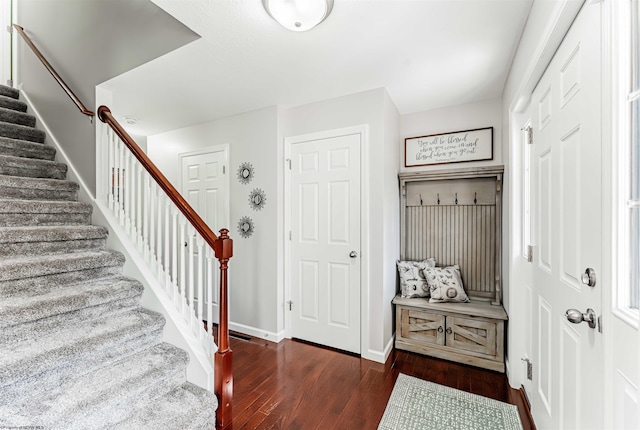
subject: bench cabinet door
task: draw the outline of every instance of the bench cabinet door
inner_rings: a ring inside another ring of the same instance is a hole
[[[491,356],[495,356],[497,352],[497,346],[496,342],[497,336],[497,327],[495,322],[472,319],[453,317],[447,317],[446,340],[446,345],[453,348],[484,354]]]
[[[400,322],[401,326],[400,331],[402,338],[416,340],[433,344],[444,345],[445,341],[445,316],[437,314],[404,308],[400,308],[401,315]]]

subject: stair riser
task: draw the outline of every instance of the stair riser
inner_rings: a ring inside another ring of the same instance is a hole
[[[19,98],[19,90],[7,86],[1,85],[0,88],[0,95],[17,99]]]
[[[136,408],[161,396],[186,382],[184,364],[165,374],[161,374],[156,370],[153,375],[149,375],[122,390],[121,395],[97,399],[90,407],[86,407],[87,413],[82,414],[71,421],[68,414],[61,416],[62,420],[57,421],[55,427],[71,430],[100,430],[105,428],[105,422],[109,428],[119,421],[128,418],[135,410],[130,404],[135,404]]]
[[[64,191],[56,190],[15,188],[9,187],[0,187],[0,198],[7,198],[25,200],[43,200],[66,201],[77,201],[77,191]]]
[[[0,297],[7,297],[15,293],[18,289],[24,294],[34,295],[43,294],[53,288],[60,288],[60,285],[67,285],[104,277],[121,275],[122,267],[118,266],[109,266],[76,272],[69,272],[35,278],[28,278],[16,280],[0,282]]]
[[[52,299],[45,304],[41,301],[19,308],[6,306],[0,309],[0,328],[4,330],[21,324],[25,324],[46,318],[51,318],[73,312],[78,312],[85,308],[100,306],[106,314],[110,309],[114,311],[121,310],[123,306],[134,308],[140,299],[142,292],[141,285],[139,288],[128,290],[117,290],[110,294],[106,294],[103,290],[101,295],[88,293],[74,296],[57,299]],[[111,308],[111,302],[117,303]]]
[[[5,281],[18,280],[26,278],[38,278],[70,272],[81,272],[85,270],[90,270],[101,267],[116,266],[122,266],[124,263],[124,257],[120,254],[105,254],[94,257],[74,259],[62,259],[54,261],[41,262],[35,265],[27,259],[26,263],[3,265],[0,274],[0,280]]]
[[[101,356],[119,345],[152,333],[160,333],[164,324],[164,318],[155,317],[151,320],[147,320],[141,325],[125,325],[115,330],[111,327],[108,331],[101,330],[97,320],[91,321],[81,321],[78,325],[78,329],[84,329],[84,334],[90,336],[71,342],[63,340],[55,343],[55,349],[47,348],[46,352],[37,350],[30,354],[27,361],[10,357],[0,369],[0,387],[8,386],[26,378],[32,378],[44,372],[48,372],[57,367],[68,366],[73,369],[77,363],[85,360],[94,361],[99,360]],[[7,329],[15,338],[20,340],[23,344],[33,339],[37,334],[25,332],[25,327],[32,324],[25,324]],[[5,340],[6,347],[11,348],[13,343]],[[51,333],[56,333],[54,325]],[[42,329],[38,324],[38,328],[42,333]],[[46,326],[51,326],[49,321]]]
[[[27,112],[27,104],[11,97],[3,96],[0,95],[0,107],[13,110],[20,112]]]
[[[34,128],[8,123],[0,123],[0,136],[1,136],[13,139],[24,140],[32,142],[40,143],[44,143],[46,135],[43,131]]]
[[[0,122],[12,123],[13,124],[22,125],[28,127],[35,127],[36,121],[35,117],[31,115],[21,112],[14,110],[3,108],[0,107]]]
[[[19,213],[4,213],[0,215],[0,227],[33,226],[33,225],[42,226],[82,225],[89,225],[91,220],[91,215],[86,213]]]
[[[36,242],[8,243],[0,244],[0,257],[23,256],[29,255],[58,254],[72,252],[80,252],[90,250],[99,250],[105,248],[106,239],[89,239],[87,240],[53,241],[51,242]]]
[[[60,166],[51,166],[43,167],[36,165],[29,165],[20,163],[22,165],[4,165],[0,164],[0,175],[34,178],[38,178],[57,179],[62,180],[66,179],[66,167]]]
[[[39,398],[56,389],[66,382],[86,373],[111,365],[127,356],[135,354],[161,343],[163,330],[159,329],[112,346],[106,350],[83,359],[64,363],[58,363],[59,366],[50,368],[33,377],[19,380],[0,388],[0,404],[13,403],[16,407],[24,403],[32,402],[34,398]]]
[[[52,147],[43,145],[42,143],[27,142],[19,140],[0,138],[0,154],[8,156],[27,158],[39,159],[51,161],[54,160],[56,151]]]

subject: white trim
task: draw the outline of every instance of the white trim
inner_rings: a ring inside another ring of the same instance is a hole
[[[244,334],[258,338],[277,343],[283,340],[286,336],[285,337],[284,329],[277,333],[250,326],[232,322],[230,320],[229,325],[229,330]]]
[[[385,363],[391,354],[393,350],[395,339],[395,333],[390,339],[385,347],[383,351],[378,351],[369,349],[365,354],[361,354],[362,358],[366,358],[366,359],[380,363]]]
[[[369,234],[369,163],[369,126],[366,124],[355,126],[284,138],[284,157],[287,161],[291,156],[291,146],[298,143],[357,134],[361,135],[360,146],[360,171],[361,175],[360,200],[361,238],[360,255],[361,261],[360,286],[361,294],[360,349],[361,357],[379,362],[384,362],[388,352],[373,351],[369,349],[369,322],[370,318],[369,299],[370,295],[369,272],[370,263]],[[288,162],[284,162],[284,227],[283,231],[284,249],[284,301],[282,305],[286,307],[286,302],[291,299],[291,242],[288,237],[291,226],[291,173]],[[291,313],[285,310],[284,317],[284,334],[285,338],[291,338]]]
[[[536,48],[519,87],[514,97],[509,106],[510,111],[516,113],[521,113],[528,105],[532,93],[539,80],[542,76],[548,65],[582,6],[584,0],[579,2],[568,0],[559,0],[552,14],[547,27],[543,33],[543,37]]]

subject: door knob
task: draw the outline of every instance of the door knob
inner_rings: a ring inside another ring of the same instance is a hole
[[[576,324],[583,322],[587,322],[590,328],[596,328],[596,323],[597,317],[595,311],[590,308],[585,312],[587,313],[582,313],[578,310],[574,309],[568,309],[565,314],[565,316],[569,322]]]
[[[358,254],[355,250],[353,251],[351,251],[349,255],[351,259],[352,258],[356,258],[358,255]]]
[[[583,284],[588,286],[591,287],[595,287],[596,283],[596,274],[595,270],[591,268],[587,268],[583,274],[581,276],[581,280]]]

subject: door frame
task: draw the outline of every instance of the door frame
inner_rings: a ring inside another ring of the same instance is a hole
[[[360,355],[366,358],[368,349],[369,299],[370,294],[369,275],[369,176],[368,125],[354,126],[295,136],[284,138],[284,227],[283,231],[284,251],[284,289],[283,302],[278,305],[282,307],[284,314],[284,337],[291,339],[291,314],[287,307],[287,301],[291,300],[291,272],[292,268],[291,257],[292,242],[289,238],[292,220],[291,193],[291,176],[292,172],[289,167],[292,145],[315,140],[319,140],[357,134],[360,134],[360,258],[361,262],[360,271]]]
[[[230,177],[229,152],[229,143],[225,144],[215,145],[200,149],[181,153],[178,154],[178,182],[179,192],[184,195],[183,182],[182,178],[183,174],[182,166],[184,158],[196,155],[203,155],[216,152],[223,152],[225,166],[224,182],[227,192],[227,197],[225,203],[225,214],[227,222],[227,225],[217,226],[210,226],[214,233],[219,234],[214,228],[230,228]]]

